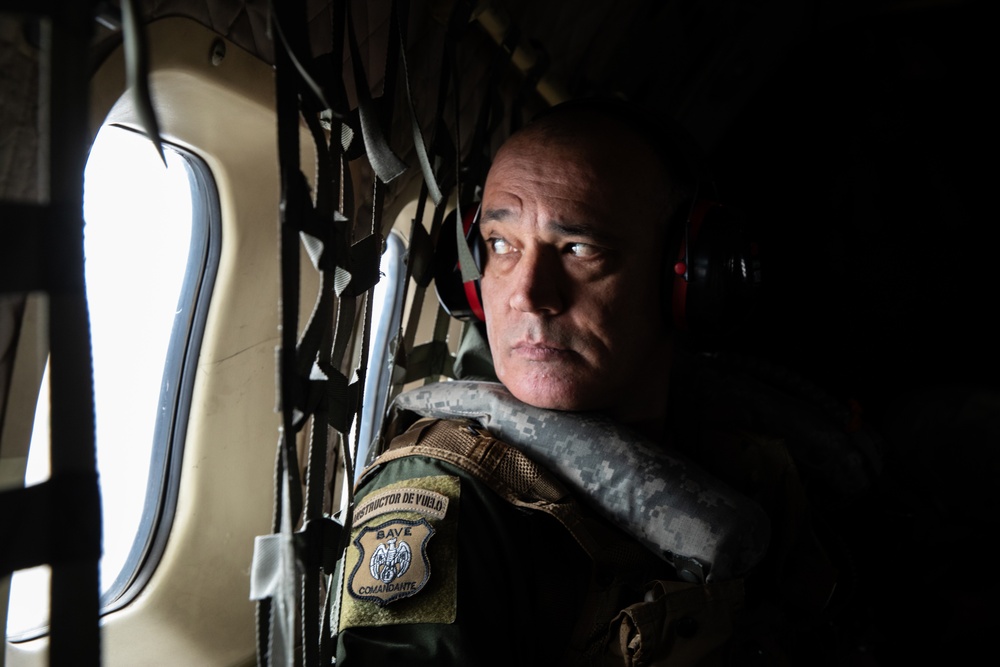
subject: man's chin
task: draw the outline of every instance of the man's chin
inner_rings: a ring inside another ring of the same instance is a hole
[[[586,392],[572,382],[568,382],[564,379],[534,379],[529,381],[503,382],[513,396],[522,402],[537,408],[567,411],[580,411],[594,408],[586,398]]]

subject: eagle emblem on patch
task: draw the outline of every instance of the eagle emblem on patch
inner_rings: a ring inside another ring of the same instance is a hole
[[[436,530],[425,519],[415,520],[393,519],[372,527],[363,528],[353,542],[360,556],[348,582],[348,589],[351,595],[357,599],[370,601],[380,606],[384,606],[396,600],[414,595],[424,588],[430,577],[430,565],[426,551],[427,543]]]

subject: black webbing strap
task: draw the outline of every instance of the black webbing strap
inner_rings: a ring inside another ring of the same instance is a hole
[[[383,246],[381,233],[385,188],[382,184],[395,176],[376,166],[375,161],[384,159],[384,151],[378,149],[373,156],[372,133],[364,125],[372,120],[364,117],[375,109],[360,106],[363,132],[369,153],[369,161],[376,173],[372,186],[372,215],[367,236],[353,245],[350,258],[351,283],[344,288],[335,340],[335,359],[343,359],[343,352],[337,357],[337,348],[343,349],[355,330],[353,314],[357,296],[365,294],[360,355],[355,371],[359,398],[354,413],[354,443],[359,442],[361,428],[360,405],[368,364],[374,287],[380,276],[379,267]],[[395,1],[391,8],[381,113],[375,120],[382,127],[391,127],[397,67],[400,58],[396,16],[397,8]],[[338,559],[345,549],[350,532],[353,509],[353,460],[346,446],[344,453],[348,506],[344,516],[344,526],[334,552]],[[360,104],[371,96],[366,79],[358,75],[360,67],[354,21],[348,8],[347,31],[355,67],[355,83]],[[332,607],[336,589],[334,585],[323,615],[321,648],[324,664],[328,664],[333,648],[331,633],[336,620]],[[334,571],[327,569],[329,575]]]
[[[467,3],[458,2],[453,6],[442,48],[441,66],[435,114],[435,130],[429,159],[437,169],[435,180],[441,193],[432,217],[430,233],[425,229],[423,221],[430,190],[426,177],[421,191],[416,214],[411,222],[410,239],[404,284],[403,302],[410,301],[409,317],[397,337],[403,342],[397,346],[394,367],[402,372],[395,373],[390,391],[390,399],[399,392],[409,379],[437,375],[450,369],[447,350],[442,351],[440,341],[415,348],[414,346],[426,290],[433,277],[433,255],[438,236],[441,232],[450,194],[458,180],[458,155],[457,142],[452,140],[443,116],[450,91],[457,109],[459,102],[457,77],[452,77],[455,45],[467,25],[470,9]],[[408,295],[411,277],[416,285],[411,299]]]
[[[299,267],[298,228],[303,215],[312,208],[304,178],[299,171],[299,98],[300,80],[291,51],[305,42],[305,4],[302,0],[269,3],[272,32],[280,36],[280,43],[274,42],[278,150],[281,190],[280,223],[281,301],[280,308],[281,336],[277,356],[278,403],[282,418],[276,463],[272,532],[289,538],[290,527],[300,516],[302,503],[294,435],[302,420],[301,413],[296,414],[296,406],[300,404],[296,347],[298,319]],[[293,639],[283,618],[275,618],[275,607],[284,614],[293,612],[284,608],[288,592],[279,590],[257,602],[257,664],[265,667],[272,664],[272,648],[276,640],[282,649],[281,664],[287,664],[293,652]],[[288,553],[280,550],[276,558],[280,568],[279,585],[287,586]]]
[[[436,245],[437,235],[441,233],[453,233],[456,237],[456,245],[463,281],[478,280],[481,276],[465,239],[462,213],[475,203],[479,196],[477,189],[482,185],[489,168],[489,138],[498,127],[503,114],[502,107],[497,104],[496,90],[500,72],[509,58],[509,52],[499,51],[491,66],[488,81],[474,129],[468,156],[463,160],[461,143],[459,69],[457,58],[457,41],[467,22],[467,15],[458,9],[464,9],[459,2],[451,19],[449,34],[451,38],[445,45],[442,63],[442,99],[450,82],[454,103],[454,140],[450,146],[453,157],[450,167],[453,171],[458,211],[453,229],[441,230],[439,226],[444,214],[446,203],[443,199],[437,207],[431,233],[432,245]],[[406,347],[405,371],[398,385],[424,378],[431,381],[441,376],[454,377],[454,361],[447,344],[450,316],[440,307],[437,312],[432,341],[415,348],[412,346],[420,312],[416,305],[422,305],[422,292],[417,295],[406,332]],[[439,100],[439,112],[444,108],[443,99]]]
[[[126,86],[130,89],[143,130],[154,145],[166,169],[167,165],[156,115],[154,111],[148,81],[148,51],[145,27],[140,10],[136,5],[136,0],[122,0],[121,4],[123,43],[126,65]]]
[[[334,392],[346,397],[350,395],[346,378],[332,367],[328,356],[332,348],[333,314],[332,306],[338,274],[344,271],[336,264],[346,256],[345,224],[347,220],[335,210],[335,195],[332,189],[334,153],[320,129],[318,111],[306,108],[303,114],[312,133],[318,157],[316,199],[312,230],[302,229],[301,236],[316,269],[321,273],[318,300],[304,334],[297,345],[300,379],[313,389],[314,400],[302,410],[312,416],[306,468],[306,496],[302,530],[296,537],[296,549],[303,571],[303,580],[301,593],[302,635],[305,665],[319,664],[322,639],[320,628],[320,573],[323,541],[320,536],[326,521],[323,516],[330,417]],[[336,164],[339,173],[340,162],[338,150]]]
[[[50,393],[51,417],[51,479],[41,485],[0,493],[0,572],[49,563],[51,567],[50,634],[48,653],[49,665],[100,665],[98,560],[100,556],[101,515],[99,483],[96,469],[92,363],[88,311],[84,281],[82,198],[83,173],[90,139],[89,114],[90,51],[95,2],[66,1],[22,5],[18,11],[46,14],[43,44],[48,51],[48,81],[41,82],[43,108],[60,110],[44,120],[49,124],[41,131],[48,137],[47,173],[39,173],[39,182],[48,182],[47,205],[22,207],[15,214],[16,225],[31,230],[36,247],[15,246],[17,253],[36,268],[25,274],[31,284],[0,284],[0,288],[44,289],[49,295]],[[143,22],[133,0],[125,0],[122,4],[126,75],[143,127],[163,157],[157,125],[150,98]],[[36,227],[28,217],[36,217],[45,223]],[[19,273],[21,262],[8,266]],[[5,203],[4,221],[11,220]]]
[[[280,160],[282,180],[282,344],[279,354],[279,402],[283,415],[277,468],[274,532],[289,531],[288,525],[301,522],[304,527],[294,540],[294,552],[302,568],[301,635],[305,665],[328,664],[332,647],[328,630],[334,621],[329,602],[321,608],[321,570],[329,574],[333,560],[328,549],[333,542],[339,555],[350,529],[350,510],[342,530],[323,516],[327,479],[328,425],[343,435],[358,414],[367,365],[373,286],[378,280],[378,259],[382,249],[381,214],[384,189],[380,184],[392,180],[406,168],[387,144],[384,128],[390,126],[397,65],[402,65],[406,74],[405,45],[406,11],[393,4],[390,18],[384,94],[377,104],[372,98],[355,25],[355,11],[365,7],[346,0],[333,4],[334,40],[331,63],[338,69],[345,39],[351,56],[358,113],[347,113],[342,79],[333,76],[318,78],[327,83],[323,91],[303,65],[306,42],[301,2],[272,8],[275,30],[282,42],[276,53]],[[473,152],[474,165],[462,165],[458,73],[455,44],[468,22],[469,3],[455,3],[442,65],[436,136],[428,154],[414,112],[413,98],[408,79],[405,84],[412,134],[425,180],[413,233],[407,283],[412,269],[417,285],[405,344],[397,347],[402,358],[409,352],[407,376],[451,375],[452,359],[445,342],[450,318],[439,310],[432,343],[413,349],[412,343],[423,294],[430,281],[430,256],[444,219],[446,191],[460,185],[465,167],[483,173],[483,151]],[[354,214],[351,172],[344,161],[353,156],[358,142],[348,145],[359,127],[370,164],[377,177],[373,183],[371,224],[367,235],[355,242],[347,219],[336,210],[336,192],[342,192],[341,211]],[[321,278],[320,293],[306,330],[294,349],[290,341],[297,325],[298,267],[296,238],[299,234]],[[298,117],[301,112],[317,146],[318,158],[315,208],[298,167]],[[294,435],[312,417],[305,498],[301,498]],[[476,146],[496,128],[493,95],[485,96],[473,142]],[[268,614],[267,625],[259,618],[259,664],[270,664],[271,634],[275,625],[269,604],[260,606]],[[344,362],[357,328],[358,298],[366,294],[362,312],[360,357],[356,365]],[[454,142],[440,119],[450,89],[455,99]],[[436,191],[438,201],[429,235],[421,225],[427,198]],[[321,114],[330,119],[333,141],[328,144],[318,121]],[[343,451],[348,480],[353,478],[353,463],[350,451]],[[472,187],[457,196],[461,202],[478,195]],[[474,264],[469,257],[462,267],[474,273]],[[360,423],[354,420],[357,440]]]
[[[276,463],[274,535],[258,539],[254,565],[254,595],[258,596],[258,664],[290,663],[296,609],[287,603],[299,577],[302,656],[305,665],[329,665],[332,652],[329,599],[322,600],[324,573],[330,575],[343,548],[344,528],[324,515],[328,487],[327,466],[331,435],[341,440],[358,413],[365,378],[373,287],[378,280],[382,240],[380,234],[383,190],[375,180],[370,234],[352,243],[352,227],[341,211],[353,212],[353,191],[347,159],[355,148],[343,139],[357,135],[349,125],[360,117],[361,131],[374,170],[380,178],[391,179],[405,168],[387,145],[382,127],[390,121],[398,39],[393,15],[381,118],[371,97],[358,49],[350,2],[338,2],[332,9],[334,48],[331,68],[341,74],[344,31],[350,44],[359,110],[357,117],[347,112],[341,76],[312,77],[303,65],[307,46],[303,2],[272,5],[273,26],[280,39],[275,51],[279,155],[282,183],[281,225],[282,335],[278,358],[278,392],[283,424]],[[296,342],[299,282],[298,241],[299,236],[320,276],[320,293],[301,339]],[[298,137],[301,114],[318,149],[315,207],[299,165]],[[294,436],[312,417],[312,428],[306,464],[306,491],[303,499]],[[357,300],[365,294],[360,359],[357,366],[345,358],[356,330]],[[351,453],[344,447],[343,458],[350,479],[354,477]],[[329,118],[332,141],[327,142],[319,117]],[[273,598],[280,597],[283,618],[277,618]],[[317,90],[316,79],[326,82],[326,91]],[[301,522],[302,530],[293,536],[292,527]],[[339,106],[327,109],[329,99]],[[270,655],[280,648],[284,655]]]
[[[506,41],[496,52],[489,68],[486,84],[467,155],[459,171],[458,205],[461,215],[456,216],[454,231],[458,258],[463,283],[481,279],[480,272],[467,243],[463,223],[464,213],[477,203],[482,194],[478,190],[484,185],[491,163],[490,138],[500,125],[504,112],[502,99],[498,95],[501,76],[509,62],[513,49]],[[516,39],[516,30],[511,30],[507,39]],[[458,130],[458,115],[456,114],[456,133]],[[461,160],[461,149],[458,153]]]
[[[394,2],[394,8],[397,13],[400,61],[403,71],[407,105],[411,123],[411,131],[414,147],[423,176],[427,194],[436,205],[441,203],[443,195],[437,181],[423,137],[423,133],[416,115],[415,107],[406,56],[408,15],[409,3],[398,4]]]
[[[404,370],[394,379],[392,393],[398,393],[404,384],[412,380],[432,376],[449,375],[450,364],[442,363],[441,346],[442,339],[415,347],[415,340],[426,292],[433,275],[433,250],[437,236],[444,232],[443,223],[448,199],[444,199],[435,209],[432,219],[430,235],[423,228],[422,215],[418,212],[411,224],[413,231],[411,237],[417,243],[411,243],[410,254],[415,258],[411,264],[419,269],[412,274],[416,285],[410,307],[409,318],[402,333],[403,344],[397,347],[396,365]],[[440,327],[435,326],[435,333],[440,332]],[[444,312],[439,304],[438,312]],[[445,344],[444,352],[447,357],[447,348]]]
[[[390,148],[382,130],[382,126],[372,99],[368,79],[363,66],[357,39],[352,8],[354,3],[347,1],[347,19],[348,43],[352,58],[353,72],[359,108],[361,127],[370,164],[380,180],[385,183],[389,183],[405,171],[407,167]],[[386,85],[382,101],[387,101],[386,96],[392,96],[388,72],[396,64],[387,60],[387,68]],[[390,50],[393,39],[390,39]]]
[[[65,289],[67,280],[74,281],[80,278],[66,273],[46,271],[47,262],[43,258],[57,243],[58,236],[61,231],[60,222],[66,218],[66,213],[49,205],[20,202],[5,201],[0,203],[0,229],[4,242],[0,247],[0,291],[7,293],[36,291],[46,289]]]
[[[0,550],[0,576],[7,575],[16,570],[47,564],[53,565],[100,558],[100,535],[92,529],[100,523],[100,502],[96,472],[89,475],[62,475],[37,485],[0,492],[0,535],[4,536]]]
[[[59,110],[39,119],[41,135],[48,138],[47,169],[38,173],[39,181],[49,183],[48,191],[42,193],[46,204],[37,206],[2,203],[3,230],[44,220],[40,233],[28,232],[4,248],[3,259],[15,254],[23,256],[0,272],[6,279],[0,290],[45,289],[49,298],[50,388],[51,424],[50,434],[51,476],[47,483],[0,493],[0,576],[13,570],[46,563],[51,565],[49,665],[100,665],[99,601],[100,509],[96,462],[91,350],[84,276],[82,197],[83,174],[89,140],[89,55],[93,21],[93,2],[64,1],[37,4],[17,3],[10,10],[45,15],[42,44],[50,67],[39,70],[49,81],[39,81],[40,108]],[[22,277],[18,274],[26,262],[35,266]]]

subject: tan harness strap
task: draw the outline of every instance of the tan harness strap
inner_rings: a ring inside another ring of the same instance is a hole
[[[638,543],[617,532],[606,523],[591,518],[591,513],[580,505],[560,481],[517,449],[499,440],[473,421],[426,418],[418,421],[403,434],[393,439],[388,449],[366,473],[380,464],[409,456],[429,456],[455,465],[489,487],[508,502],[518,507],[545,512],[560,522],[598,566],[611,566],[618,572],[648,568],[651,562],[660,562]]]

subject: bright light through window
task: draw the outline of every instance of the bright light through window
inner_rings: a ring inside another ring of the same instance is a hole
[[[99,134],[87,163],[84,200],[86,277],[93,350],[98,462],[103,506],[103,555],[100,567],[103,594],[114,584],[128,559],[142,522],[149,481],[163,476],[150,474],[158,417],[172,419],[173,408],[162,399],[177,377],[163,373],[176,318],[185,317],[193,304],[178,304],[188,264],[192,229],[192,180],[189,165],[177,151],[166,149],[167,168],[151,144],[143,135],[107,125]],[[18,572],[13,579],[7,633],[12,637],[48,624],[48,567]],[[48,478],[47,381],[43,384],[30,451],[26,484],[34,484]]]

